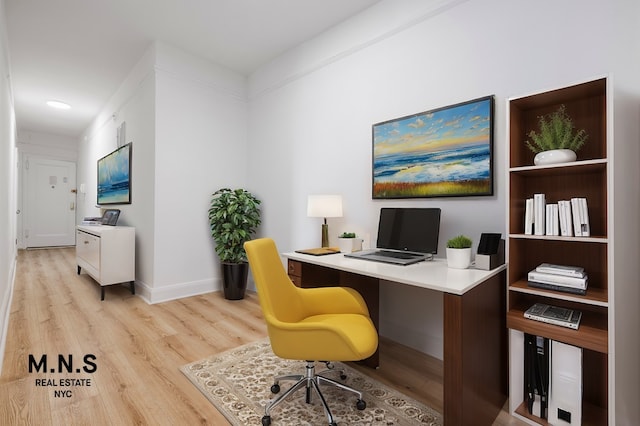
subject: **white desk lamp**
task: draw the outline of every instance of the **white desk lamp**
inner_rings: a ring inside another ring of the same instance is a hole
[[[329,247],[329,240],[328,227],[326,218],[331,217],[342,217],[342,195],[308,195],[307,216],[310,217],[319,217],[324,218],[324,222],[322,225],[322,247]]]

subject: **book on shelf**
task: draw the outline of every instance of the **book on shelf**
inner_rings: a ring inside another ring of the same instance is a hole
[[[534,194],[534,235],[545,235],[546,229],[546,224],[545,217],[546,207],[545,194],[539,193]]]
[[[560,236],[573,236],[573,223],[572,216],[571,205],[570,201],[566,200],[559,200],[558,203],[558,213],[560,225]]]
[[[546,235],[551,236],[556,236],[560,235],[559,230],[558,204],[546,204]]]
[[[534,217],[534,202],[533,197],[525,200],[525,235],[533,235]]]
[[[586,275],[585,271],[583,267],[564,265],[553,264],[547,263],[543,263],[534,269],[538,272],[571,277],[582,278]]]
[[[581,236],[585,237],[590,236],[590,228],[588,210],[587,202],[586,198],[579,198],[578,197],[570,199],[572,213],[574,236]]]
[[[577,288],[573,287],[554,284],[545,283],[533,281],[528,281],[528,285],[531,287],[547,290],[557,291],[567,293],[578,295],[586,295],[587,291],[586,286],[583,288]]]
[[[582,312],[576,310],[549,305],[541,303],[536,303],[524,312],[524,317],[533,320],[578,330],[582,314]]]
[[[582,289],[586,289],[588,280],[586,274],[583,278],[565,276],[561,275],[551,274],[533,270],[528,273],[527,279],[530,281],[554,285],[577,288]]]

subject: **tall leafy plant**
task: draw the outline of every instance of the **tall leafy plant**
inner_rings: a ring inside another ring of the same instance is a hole
[[[210,224],[211,234],[216,244],[215,250],[222,262],[235,263],[241,263],[246,261],[246,254],[243,247],[243,243],[251,239],[261,222],[259,205],[261,202],[251,193],[243,189],[236,189],[222,188],[213,193],[208,214]]]

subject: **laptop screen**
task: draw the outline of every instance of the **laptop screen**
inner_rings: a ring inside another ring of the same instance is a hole
[[[377,247],[384,249],[391,249],[424,253],[429,254],[436,254],[438,245],[440,218],[441,209],[437,208],[381,208],[379,222],[377,242]]]

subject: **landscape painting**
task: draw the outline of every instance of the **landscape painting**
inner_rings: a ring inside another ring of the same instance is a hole
[[[101,205],[116,204],[131,204],[131,153],[132,144],[129,143],[98,160],[97,165],[97,204]]]
[[[493,195],[492,157],[494,96],[489,96],[470,101],[379,123],[373,125],[373,199],[470,196]]]

